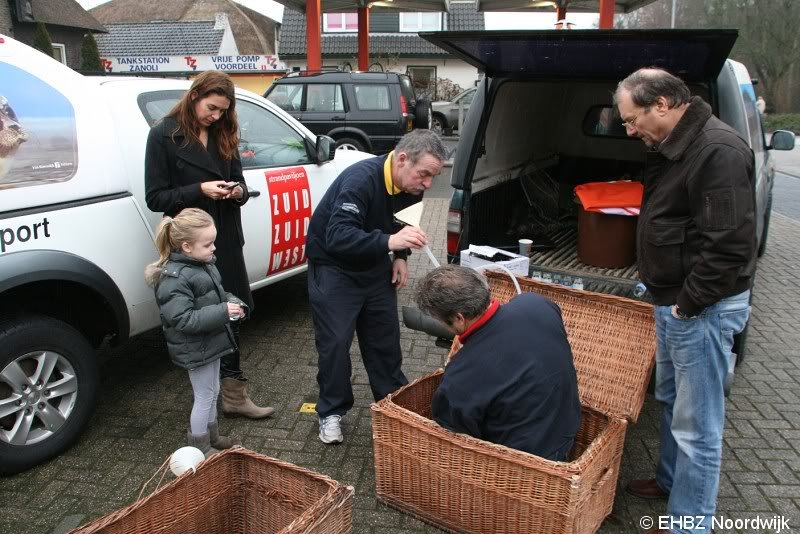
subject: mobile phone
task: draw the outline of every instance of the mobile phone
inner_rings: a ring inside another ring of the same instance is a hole
[[[231,190],[240,184],[237,182],[234,183],[230,185],[223,185],[219,186],[220,188],[228,190]]]

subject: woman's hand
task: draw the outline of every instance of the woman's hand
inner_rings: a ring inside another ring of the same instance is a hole
[[[228,195],[222,198],[240,200],[243,196],[242,184],[238,182],[227,182],[226,185],[226,190],[228,193]]]
[[[230,197],[231,191],[224,187],[230,183],[222,180],[216,180],[214,181],[201,182],[201,192],[207,197],[216,200],[224,199]]]

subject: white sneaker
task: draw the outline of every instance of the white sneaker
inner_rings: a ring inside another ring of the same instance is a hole
[[[320,430],[319,435],[320,440],[325,444],[340,443],[343,441],[343,436],[341,428],[341,416],[337,415],[332,415],[324,418],[320,418],[319,423]]]

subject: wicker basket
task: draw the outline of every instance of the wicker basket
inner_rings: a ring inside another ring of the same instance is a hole
[[[352,512],[353,488],[341,485],[327,477],[297,466],[236,447],[212,456],[201,464],[196,473],[182,476],[145,498],[72,531],[73,534],[101,533],[176,534],[325,533],[352,533]]]
[[[655,356],[655,330],[651,306],[627,299],[571,289],[518,278],[523,291],[535,291],[555,301],[561,308],[575,362],[582,405],[582,421],[569,462],[553,462],[526,453],[445,430],[431,420],[431,399],[442,378],[442,370],[417,380],[372,406],[374,455],[377,499],[450,532],[464,532],[574,534],[595,532],[612,509],[627,423],[638,418]],[[504,303],[516,293],[507,275],[487,272],[493,296]]]

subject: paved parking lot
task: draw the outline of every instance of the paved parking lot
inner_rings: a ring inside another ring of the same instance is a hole
[[[182,445],[191,404],[191,388],[185,372],[170,365],[160,332],[152,332],[116,349],[107,349],[101,352],[102,383],[97,412],[79,443],[59,458],[15,477],[0,479],[0,532],[18,533],[60,532],[134,501],[141,487],[170,453]],[[800,293],[797,282],[800,259],[800,223],[777,213],[773,218],[768,252],[760,262],[746,362],[740,366],[728,407],[719,508],[719,514],[734,519],[778,514],[789,517],[789,525],[800,529],[800,454],[800,367],[796,319],[800,314]],[[276,406],[277,417],[261,422],[222,419],[222,428],[242,437],[245,447],[322,472],[356,488],[353,531],[361,533],[435,532],[431,527],[375,502],[369,391],[364,370],[354,344],[356,408],[344,419],[345,442],[338,446],[324,446],[318,441],[316,416],[297,412],[302,403],[316,401],[316,358],[304,276],[256,292],[257,314],[243,329],[244,366],[251,378],[252,394],[259,403]],[[658,405],[649,397],[638,423],[629,429],[614,512],[600,530],[604,533],[638,533],[641,517],[663,514],[664,502],[644,502],[626,496],[620,488],[630,479],[651,476],[658,448]],[[440,366],[446,352],[426,336],[403,328],[402,335],[406,374],[413,379]],[[444,260],[444,234],[447,200],[427,200],[423,226],[433,239],[433,253]],[[424,255],[414,254],[411,261],[412,276],[417,277],[430,267]],[[401,304],[410,302],[412,287],[400,291]]]

